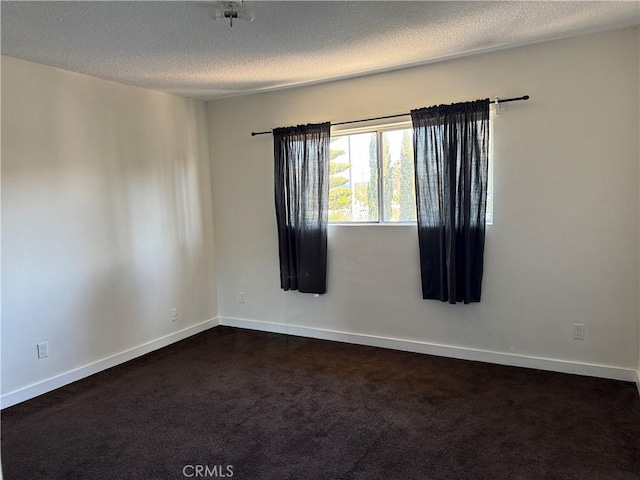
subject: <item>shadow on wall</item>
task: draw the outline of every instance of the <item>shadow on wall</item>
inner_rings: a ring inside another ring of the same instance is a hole
[[[176,97],[100,82],[53,69],[44,71],[47,86],[34,95],[37,109],[29,118],[12,118],[10,138],[3,147],[3,381],[4,393],[147,342],[215,315],[215,290],[213,286],[213,234],[208,150],[199,134],[206,131],[203,106],[200,112],[197,103]],[[47,363],[38,362],[29,347],[40,341],[49,341],[50,353]],[[179,307],[180,322],[172,323],[170,310]]]

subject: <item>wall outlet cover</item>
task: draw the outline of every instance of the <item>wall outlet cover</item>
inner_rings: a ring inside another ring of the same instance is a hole
[[[46,342],[42,342],[37,344],[37,348],[38,358],[40,359],[48,357],[48,343]]]
[[[574,323],[573,326],[573,337],[574,339],[583,340],[585,335],[585,328],[584,324],[578,323]]]

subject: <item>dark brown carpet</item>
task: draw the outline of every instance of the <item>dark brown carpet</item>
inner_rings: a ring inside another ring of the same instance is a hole
[[[501,479],[640,479],[640,400],[635,385],[629,383],[501,366],[222,327],[218,327],[171,346],[11,408],[2,411],[2,460],[5,479],[139,479],[230,478],[242,480],[325,479],[364,480]]]

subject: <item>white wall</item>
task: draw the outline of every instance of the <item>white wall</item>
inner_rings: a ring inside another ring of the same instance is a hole
[[[216,279],[214,270],[212,201],[205,107],[204,103],[93,78],[8,57],[2,57],[2,387],[3,395],[179,331],[217,316]],[[50,350],[48,359],[37,360],[36,343],[47,340]],[[178,306],[180,319],[172,323],[169,309]]]
[[[212,166],[220,318],[238,318],[385,337],[629,369],[631,374],[638,364],[639,274],[639,29],[627,29],[452,60],[416,68],[307,87],[210,102],[208,106]],[[507,97],[531,94],[531,101],[510,104],[495,123],[495,224],[488,228],[482,303],[473,305],[453,305],[421,300],[416,232],[413,226],[330,226],[328,293],[320,298],[294,292],[282,292],[279,287],[277,241],[273,202],[272,139],[268,135],[251,138],[250,132],[307,122],[340,121],[405,112],[412,108],[496,96]],[[586,324],[586,340],[572,340],[572,322]],[[236,296],[239,290],[246,291],[246,303],[238,304]]]
[[[400,71],[321,85],[211,102],[208,106],[209,132],[203,103],[97,79],[2,56],[2,397],[132,348],[189,330],[218,315],[298,326],[640,370],[639,320],[640,316],[639,100],[638,29],[629,29],[471,57]],[[414,226],[330,227],[329,294],[319,298],[280,290],[272,182],[272,137],[250,137],[250,131],[323,120],[339,121],[407,111],[416,107],[493,96],[532,95],[531,101],[511,104],[495,124],[495,224],[488,228],[483,302],[469,307],[421,300]],[[587,338],[581,342],[570,339],[573,321],[587,324]],[[37,360],[35,344],[49,341],[50,358]],[[177,305],[181,320],[171,323],[169,310]],[[237,304],[236,292],[246,291],[247,304]],[[216,224],[215,266],[213,234],[214,213]]]

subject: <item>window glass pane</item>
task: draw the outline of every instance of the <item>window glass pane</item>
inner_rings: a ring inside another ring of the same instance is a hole
[[[331,141],[329,209],[329,221],[334,223],[367,222],[383,222],[387,223],[416,222],[416,210],[412,128],[400,128],[396,130],[381,130],[348,135],[332,136]],[[490,226],[493,222],[493,117],[490,123],[487,202],[486,221]],[[382,179],[377,175],[381,167]],[[382,192],[377,191],[380,184]]]
[[[412,128],[382,132],[382,154],[383,178],[383,219],[387,222],[416,222],[415,184],[414,171],[414,162],[412,138]]]
[[[332,137],[330,147],[330,178],[329,201],[329,222],[361,222],[378,221],[378,184],[376,132],[365,133]]]

